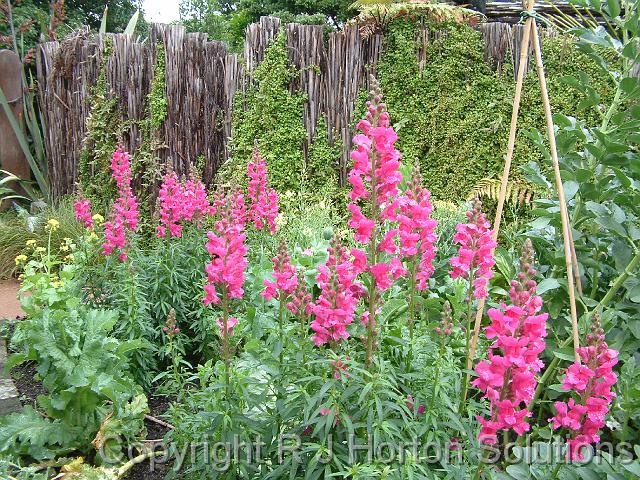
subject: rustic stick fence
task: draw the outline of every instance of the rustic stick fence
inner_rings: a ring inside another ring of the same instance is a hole
[[[210,183],[221,164],[229,158],[232,112],[237,92],[245,90],[251,82],[250,72],[262,61],[266,49],[281,27],[280,19],[264,17],[248,27],[243,55],[230,53],[222,42],[208,40],[206,34],[186,32],[183,26],[151,25],[149,38],[145,43],[123,34],[92,35],[84,29],[64,41],[41,43],[37,57],[37,70],[52,193],[54,199],[72,191],[77,177],[79,157],[86,132],[86,120],[91,108],[92,88],[96,82],[105,51],[107,37],[111,38],[111,54],[104,64],[109,96],[117,98],[123,122],[131,122],[122,139],[125,148],[134,152],[143,139],[135,121],[143,119],[159,44],[164,47],[167,109],[168,114],[158,133],[161,146],[157,153],[161,159],[171,164],[176,171],[184,172],[200,157],[204,157],[204,178]],[[304,124],[308,135],[301,147],[306,155],[320,116],[326,117],[329,141],[341,140],[343,147],[338,166],[341,182],[345,182],[351,146],[351,127],[359,90],[367,85],[369,73],[374,71],[382,49],[382,33],[363,38],[356,25],[348,25],[343,31],[331,33],[326,40],[322,26],[292,24],[285,27],[287,49],[291,63],[300,69],[300,75],[291,83],[291,89],[301,89],[307,96],[304,108]],[[518,53],[523,26],[500,23],[487,23],[479,26],[485,42],[485,60],[498,71],[509,60],[518,69]],[[423,28],[418,31],[419,38],[427,44],[437,33]],[[425,48],[417,48],[418,60],[424,63]]]

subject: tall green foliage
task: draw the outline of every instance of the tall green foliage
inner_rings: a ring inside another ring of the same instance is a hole
[[[426,49],[426,61],[422,71],[417,61],[416,22],[402,18],[392,22],[384,38],[384,51],[378,66],[378,73],[392,120],[398,128],[399,148],[408,162],[418,162],[429,186],[435,196],[442,199],[464,199],[479,179],[501,175],[507,139],[515,85],[511,64],[508,58],[502,73],[494,72],[484,60],[484,46],[481,34],[470,27],[456,24],[432,26],[431,29],[446,30],[446,34],[430,42]],[[552,104],[555,110],[576,111],[579,99],[559,82],[560,77],[584,70],[590,75],[603,98],[611,95],[611,83],[585,55],[576,50],[572,40],[566,37],[544,39],[543,52]],[[528,129],[545,125],[535,71],[527,75],[524,89],[514,161],[517,166],[540,158],[540,154],[525,134]],[[597,112],[589,112],[588,116],[594,117]],[[513,175],[519,175],[516,167]]]

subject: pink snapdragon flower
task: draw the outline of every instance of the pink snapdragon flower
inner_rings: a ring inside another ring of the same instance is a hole
[[[160,225],[156,228],[157,238],[167,236],[167,228],[171,237],[181,237],[183,227],[180,222],[200,221],[203,217],[211,212],[211,206],[207,198],[206,188],[202,182],[194,176],[182,184],[175,172],[171,171],[164,176],[158,195],[160,207]]]
[[[102,245],[103,249],[103,254],[108,256],[115,251],[119,251],[118,258],[122,261],[126,261],[126,245],[127,247],[126,234],[127,231],[136,231],[139,219],[137,200],[131,188],[131,181],[132,177],[129,154],[120,147],[114,152],[111,162],[112,175],[116,182],[118,193],[118,197],[113,206],[109,221],[105,222],[104,227],[105,240]]]
[[[318,267],[319,272],[317,279],[321,292],[318,298],[311,308],[314,318],[310,325],[314,332],[313,341],[318,346],[331,342],[338,342],[349,337],[349,333],[346,329],[353,321],[358,300],[362,292],[362,288],[356,280],[357,274],[351,261],[351,257],[347,249],[334,239],[328,249],[329,257],[325,264]]]
[[[279,298],[280,292],[285,300],[294,294],[298,285],[298,276],[295,268],[291,263],[286,244],[283,239],[281,240],[278,253],[273,259],[273,271],[272,276],[275,280],[265,279],[264,282],[265,290],[260,294],[267,300],[274,298]]]
[[[225,203],[218,210],[219,217],[214,224],[214,230],[207,233],[208,241],[206,245],[207,250],[212,257],[211,262],[206,265],[205,270],[207,274],[207,283],[204,288],[206,293],[203,301],[206,305],[220,303],[219,294],[227,295],[229,299],[238,299],[243,297],[244,293],[243,287],[247,262],[246,255],[248,250],[244,242],[247,236],[243,233],[243,224],[237,220],[244,217],[241,212],[244,205],[241,193],[234,192],[227,195]]]
[[[571,460],[580,460],[584,458],[582,450],[587,446],[600,440],[599,432],[605,425],[605,418],[609,411],[610,405],[616,395],[612,390],[617,381],[617,377],[613,370],[618,361],[618,351],[608,348],[598,316],[594,316],[590,334],[587,337],[587,346],[577,349],[580,356],[580,362],[576,362],[568,368],[562,383],[563,390],[575,392],[577,399],[571,398],[568,402],[558,401],[554,403],[556,414],[551,420],[553,430],[564,427],[571,432],[572,436],[567,439],[567,458]]]
[[[512,430],[519,436],[530,429],[527,419],[532,414],[526,409],[533,398],[537,383],[535,376],[544,366],[538,355],[545,349],[546,326],[547,314],[541,313],[542,299],[536,293],[537,284],[535,280],[536,270],[532,267],[534,254],[531,242],[527,240],[524,246],[517,280],[512,281],[510,292],[511,305],[507,306],[503,304],[501,309],[489,309],[488,314],[492,322],[485,330],[488,339],[495,339],[489,350],[488,360],[481,360],[476,367],[477,378],[471,383],[485,394],[483,398],[488,398],[491,406],[491,419],[477,418],[482,426],[479,437],[482,442],[493,445],[497,440],[497,432]]]
[[[430,218],[433,210],[430,200],[430,192],[421,185],[422,178],[417,167],[412,174],[412,178],[405,193],[397,199],[397,211],[396,218],[398,222],[398,234],[400,243],[399,254],[402,258],[413,262],[419,260],[418,267],[415,276],[417,290],[423,290],[427,289],[427,283],[434,270],[435,249],[437,221]]]
[[[361,133],[354,136],[353,141],[356,148],[351,154],[354,164],[347,178],[352,187],[350,194],[352,202],[348,205],[351,215],[348,225],[355,230],[355,240],[364,245],[372,243],[377,257],[381,257],[384,253],[388,258],[369,258],[360,255],[356,257],[359,271],[369,273],[375,281],[376,288],[380,291],[386,290],[393,284],[393,280],[406,273],[397,262],[391,262],[398,250],[396,242],[399,230],[390,224],[396,220],[394,198],[399,193],[398,186],[403,179],[399,169],[400,152],[394,146],[398,136],[390,125],[390,120],[377,85],[374,85],[373,102],[367,102],[368,111],[365,119],[360,120],[356,127]]]
[[[275,190],[268,186],[266,167],[266,161],[261,157],[257,147],[253,152],[252,160],[247,164],[247,174],[249,178],[248,189],[248,197],[250,201],[248,210],[249,216],[249,220],[253,222],[255,228],[261,230],[267,226],[272,234],[276,232],[276,218],[278,215],[278,196]]]
[[[234,334],[233,328],[238,324],[237,318],[233,317],[229,317],[227,320],[226,333],[225,328],[223,320],[219,318],[215,321],[220,330],[220,335],[223,336],[226,334],[230,337]]]
[[[92,216],[91,211],[92,206],[90,200],[80,195],[76,200],[74,204],[75,217],[77,221],[84,223],[85,227],[89,230],[93,230],[93,220]]]
[[[475,298],[479,299],[488,297],[487,287],[488,282],[493,276],[492,268],[495,263],[493,250],[497,245],[493,238],[493,231],[489,222],[481,209],[481,203],[477,199],[473,204],[473,208],[466,214],[470,222],[463,224],[458,224],[456,228],[457,232],[454,237],[454,241],[459,245],[458,255],[450,259],[452,267],[451,277],[455,279],[459,277],[472,279]]]

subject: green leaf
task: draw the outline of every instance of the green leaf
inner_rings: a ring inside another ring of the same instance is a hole
[[[99,29],[99,34],[103,35],[106,34],[107,24],[108,9],[108,5],[105,5],[105,7],[101,21],[101,23]]]
[[[618,0],[607,0],[607,5],[609,14],[614,18],[619,16],[621,12],[621,8],[619,3]]]
[[[140,15],[140,10],[137,10],[132,16],[129,21],[124,31],[125,36],[126,35],[133,35],[134,32],[138,21],[139,13]]]
[[[572,348],[568,347],[563,349],[554,351],[553,354],[556,357],[570,362],[574,362],[575,360],[575,356]]]
[[[14,353],[8,357],[5,363],[4,368],[5,373],[7,373],[14,367],[23,363],[29,359],[24,353]]]
[[[560,283],[557,279],[553,278],[546,278],[540,282],[537,287],[536,291],[538,295],[542,295],[547,292],[561,287]]]
[[[524,480],[530,478],[530,472],[528,467],[521,463],[517,463],[519,464],[510,465],[505,468],[508,474],[519,480]]]
[[[587,467],[580,467],[576,469],[576,470],[578,474],[582,480],[599,480],[602,478],[598,474],[594,472],[591,468]]]

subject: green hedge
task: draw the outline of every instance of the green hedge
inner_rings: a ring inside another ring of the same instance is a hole
[[[502,171],[510,121],[515,84],[511,62],[507,59],[500,73],[494,72],[484,61],[484,46],[481,33],[468,26],[453,24],[431,26],[447,32],[427,46],[425,67],[420,70],[416,56],[416,19],[400,18],[391,22],[384,36],[383,52],[377,67],[378,76],[391,117],[399,136],[398,146],[406,162],[419,164],[428,186],[435,197],[445,200],[464,199],[480,179],[499,176]],[[326,138],[326,124],[321,120],[305,165],[302,148],[306,133],[303,123],[304,94],[298,91],[290,92],[289,85],[298,72],[288,64],[284,32],[280,33],[266,51],[264,60],[253,73],[251,88],[236,97],[232,128],[231,158],[218,174],[222,184],[246,185],[246,166],[256,141],[267,160],[271,183],[282,194],[288,191],[303,191],[310,200],[331,197],[337,202],[341,193],[337,187],[337,162],[341,145],[328,145]],[[543,52],[552,107],[555,112],[576,114],[581,96],[560,81],[561,77],[584,71],[596,80],[603,99],[611,95],[611,85],[576,47],[567,36],[544,39]],[[525,134],[534,127],[544,131],[544,119],[537,78],[533,70],[526,76],[512,176],[522,176],[517,166],[532,160],[541,160],[541,154]],[[593,110],[578,113],[583,118],[594,122],[599,113]],[[366,95],[363,91],[358,111],[363,111]]]
[[[338,187],[337,162],[341,152],[339,144],[329,145],[327,141],[325,121],[321,119],[317,127],[315,137],[312,143],[306,164],[303,155],[303,144],[307,134],[303,122],[303,110],[306,97],[301,91],[290,92],[289,83],[300,73],[288,64],[284,32],[281,31],[265,52],[265,58],[252,74],[252,84],[246,93],[239,93],[235,98],[232,124],[231,153],[229,161],[223,165],[218,174],[219,183],[246,186],[246,166],[251,157],[254,145],[258,146],[262,155],[266,160],[270,183],[280,194],[283,199],[290,197],[287,192],[304,192],[307,199],[319,199],[334,195]]]
[[[425,70],[420,70],[416,55],[416,22],[399,19],[392,22],[384,36],[384,50],[377,69],[379,78],[392,121],[397,126],[399,138],[398,146],[405,160],[413,163],[418,162],[428,185],[435,197],[448,200],[465,198],[479,179],[497,176],[502,173],[515,87],[511,62],[506,62],[502,73],[495,73],[484,61],[484,46],[481,33],[467,26],[455,25],[437,26],[448,33],[427,45]],[[543,40],[543,52],[552,107],[556,113],[576,114],[580,96],[560,81],[562,76],[584,71],[597,80],[601,96],[606,97],[611,94],[611,86],[583,54],[578,51],[568,36]],[[544,118],[536,74],[533,69],[527,76],[522,99],[514,161],[513,175],[520,175],[517,166],[541,158],[540,153],[524,133],[534,127],[544,131]],[[581,112],[581,117],[593,120],[599,114],[595,111]]]

